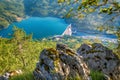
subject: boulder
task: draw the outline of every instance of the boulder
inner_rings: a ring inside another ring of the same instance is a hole
[[[78,56],[77,53],[76,53],[65,45],[63,44],[57,44],[56,49],[51,48],[49,49],[45,49],[40,53],[39,62],[37,64],[35,69],[33,73],[34,75],[35,80],[68,80],[73,78],[77,78],[78,80],[82,78],[84,80],[89,80],[91,79],[89,75],[90,75],[90,71],[85,63],[82,58],[83,57]]]
[[[108,76],[113,80],[120,80],[120,61],[118,57],[111,51],[113,50],[111,50],[99,43],[95,43],[93,44],[91,45],[93,46],[90,46],[86,44],[81,45],[81,47],[77,49],[77,53],[78,55],[83,57],[84,60],[90,69],[100,71],[104,73],[104,74]]]
[[[0,76],[0,80],[7,80],[9,79],[3,76]]]

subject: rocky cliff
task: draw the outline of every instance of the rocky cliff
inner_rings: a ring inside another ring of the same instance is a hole
[[[36,80],[68,80],[73,78],[77,78],[79,80],[83,79],[85,80],[89,80],[90,78],[90,71],[87,66],[83,61],[83,59],[79,56],[74,51],[70,49],[65,45],[59,44],[57,44],[56,49],[44,49],[41,53],[39,58],[39,62],[38,62],[34,72],[33,71],[35,79]]]
[[[56,49],[51,48],[49,49],[45,49],[40,53],[39,62],[37,64],[35,69],[33,73],[34,75],[35,80],[72,80],[70,79],[79,80],[92,80],[90,73],[91,70],[94,70],[102,72],[105,76],[104,80],[120,80],[120,61],[116,55],[109,49],[100,44],[96,43],[90,46],[86,44],[81,45],[80,49],[79,47],[76,53],[75,51],[74,51],[65,45],[61,44],[57,44],[56,47]]]
[[[89,69],[94,70],[96,70],[102,72],[107,76],[110,78],[108,79],[116,80],[120,80],[120,61],[116,55],[111,51],[113,50],[107,49],[109,48],[102,46],[104,45],[97,43],[95,43],[91,45],[84,44],[83,43],[79,49],[78,47],[77,53],[81,56],[82,56],[87,65],[88,65]]]

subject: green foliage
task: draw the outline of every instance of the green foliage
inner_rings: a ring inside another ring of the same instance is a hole
[[[64,36],[64,37],[58,40],[54,39],[50,39],[53,41],[56,41],[58,43],[62,43],[66,44],[71,48],[76,50],[77,49],[81,46],[81,44],[85,43],[89,45],[93,44],[94,43],[100,43],[107,47],[109,47],[111,49],[115,49],[117,46],[117,42],[116,44],[112,42],[106,41],[104,42],[98,38],[92,38],[94,39],[89,38],[89,40],[87,37],[87,39],[79,37],[71,36]]]
[[[24,74],[16,76],[10,79],[13,80],[31,80],[33,79],[32,76],[31,76],[34,69],[38,60],[38,58],[40,54],[41,51],[45,48],[55,48],[56,42],[51,41],[47,40],[35,41],[31,39],[32,38],[28,36],[30,35],[26,35],[24,31],[16,27],[14,29],[14,33],[12,38],[11,39],[1,38],[0,39],[0,74],[4,74],[5,72],[12,71],[20,69],[24,72],[22,73]]]
[[[24,7],[22,1],[24,0],[9,0],[11,1],[7,0],[0,0],[0,29],[2,29],[8,27],[8,25],[12,22],[17,21],[17,18],[23,17],[24,15]]]
[[[82,77],[77,75],[78,76],[73,77],[69,77],[65,80],[83,80]]]
[[[41,17],[46,16],[55,16],[59,17],[63,15],[64,14],[66,13],[64,12],[68,12],[64,10],[66,9],[60,9],[64,6],[63,5],[59,5],[57,2],[57,0],[30,0],[32,1],[28,0],[24,0],[25,8],[25,10],[26,14],[32,16],[30,15],[35,16],[43,16]]]
[[[9,24],[10,23],[6,20],[2,18],[0,18],[0,29],[6,28]]]
[[[97,10],[98,12],[98,9],[100,13],[105,13],[109,15],[113,14],[111,13],[118,14],[118,16],[120,16],[119,12],[120,8],[120,3],[118,2],[116,1],[118,0],[112,0],[114,1],[110,0],[111,1],[107,0],[74,0],[76,1],[69,0],[65,1],[67,0],[58,0],[59,3],[67,3],[65,2],[69,3],[73,3],[72,4],[67,6],[70,6],[74,4],[79,4],[74,6],[75,7],[76,6],[78,7],[73,9],[76,10],[76,11],[84,14],[89,13],[95,12]]]
[[[25,73],[24,73],[21,75],[11,77],[10,80],[34,80],[33,74],[32,73],[34,72],[29,72],[29,71]]]
[[[65,0],[58,0],[58,4],[59,3],[65,2]]]
[[[92,80],[105,80],[104,75],[102,72],[91,70],[90,77],[91,75]]]
[[[115,51],[115,52],[118,56],[120,60],[120,28],[119,28],[116,33],[116,34],[118,38],[118,45],[116,50]]]

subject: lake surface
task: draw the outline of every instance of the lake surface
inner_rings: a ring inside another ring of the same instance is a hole
[[[0,36],[3,37],[8,38],[12,37],[9,35],[13,33],[12,32],[13,26],[16,26],[23,29],[27,34],[31,34],[32,32],[33,36],[33,39],[37,39],[44,38],[56,35],[61,35],[69,24],[67,24],[64,20],[64,19],[57,18],[51,17],[30,17],[30,18],[20,21],[22,22],[17,22],[12,24],[6,29],[0,30]],[[96,37],[94,38],[99,37],[101,39],[105,38],[104,39],[108,38],[107,39],[109,40],[116,39],[118,38],[116,36],[112,34],[108,34],[96,31],[86,30],[82,30],[78,32],[77,31],[74,35],[73,33],[73,36],[80,36],[86,38],[92,38]]]
[[[51,17],[42,17],[44,18],[36,17],[32,17],[27,19],[20,21],[22,22],[17,22],[10,25],[7,29],[1,30],[0,31],[0,36],[7,38],[9,38],[12,33],[13,26],[16,26],[25,30],[27,34],[31,34],[31,33],[33,34],[33,38],[36,39],[47,37],[53,36],[56,35],[61,35],[64,31],[68,25],[69,24],[65,23],[64,19],[62,19]]]

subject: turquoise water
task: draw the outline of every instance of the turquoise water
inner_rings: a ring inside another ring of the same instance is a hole
[[[33,39],[39,39],[48,37],[56,35],[61,35],[69,24],[65,23],[64,19],[57,18],[51,17],[41,17],[43,18],[39,17],[30,17],[30,18],[20,21],[22,22],[17,22],[12,24],[6,29],[0,30],[0,36],[3,37],[8,38],[12,37],[10,36],[12,33],[13,26],[16,26],[23,29],[28,34],[33,34]],[[111,40],[111,39],[115,39],[117,38],[116,36],[112,34],[108,34],[96,31],[86,30],[82,30],[78,32],[72,35],[75,36],[88,37],[92,36],[97,37],[99,37],[103,39],[103,38],[107,38]],[[93,33],[94,32],[96,33]]]
[[[25,30],[27,34],[31,34],[31,33],[33,34],[33,38],[36,39],[45,38],[43,37],[48,37],[56,35],[61,35],[64,31],[68,25],[68,24],[65,23],[64,19],[55,18],[51,17],[46,17],[42,18],[38,17],[32,17],[27,19],[20,21],[22,22],[17,22],[10,25],[7,29],[1,30],[0,31],[0,36],[8,38],[10,37],[10,34],[12,34],[12,29],[14,25]]]

